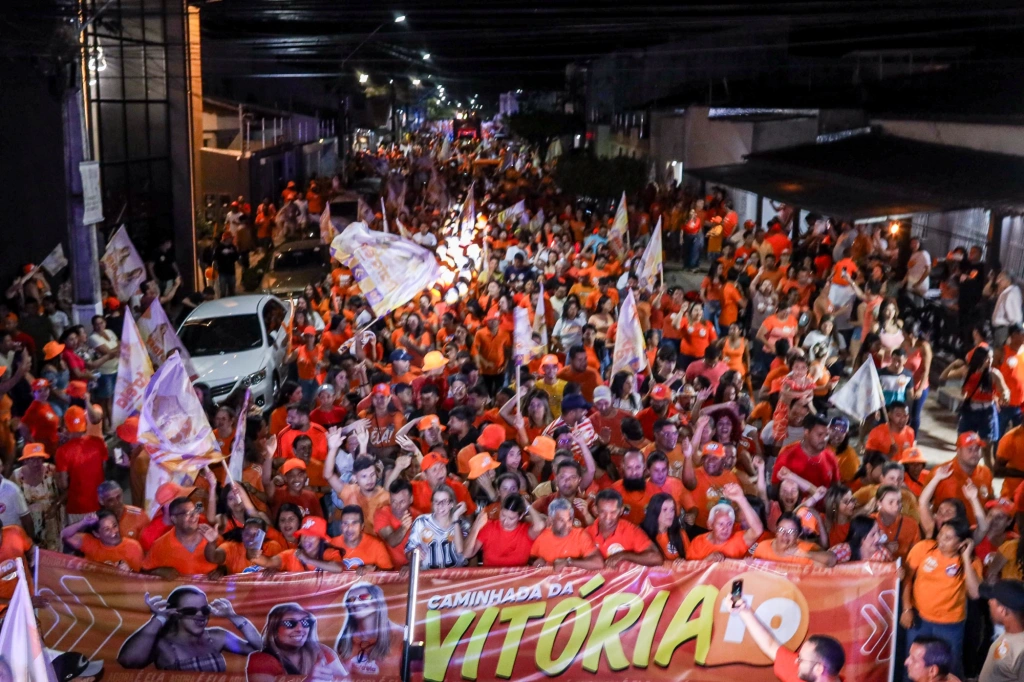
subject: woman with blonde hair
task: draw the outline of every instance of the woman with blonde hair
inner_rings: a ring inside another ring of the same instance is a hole
[[[347,613],[346,621],[339,634],[335,647],[336,653],[354,675],[383,675],[387,672],[397,674],[397,667],[392,671],[384,671],[385,665],[397,664],[399,657],[390,655],[393,648],[401,644],[401,627],[390,621],[384,593],[379,586],[366,582],[357,582],[346,593],[344,601]]]
[[[263,641],[262,651],[252,653],[249,657],[246,668],[247,682],[271,682],[285,675],[306,675],[310,679],[324,680],[329,679],[347,679],[349,675],[336,653],[318,641],[315,617],[296,603],[277,604],[268,614],[267,622],[262,635]]]

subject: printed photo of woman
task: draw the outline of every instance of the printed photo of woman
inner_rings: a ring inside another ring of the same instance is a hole
[[[379,586],[366,582],[357,582],[346,592],[345,599],[347,617],[337,640],[335,648],[344,665],[354,677],[370,676],[375,677],[398,678],[401,661],[401,649],[404,627],[390,621],[384,592]]]
[[[269,613],[263,633],[261,650],[250,655],[246,667],[247,682],[274,682],[281,676],[303,675],[306,682],[330,682],[350,679],[348,673],[335,652],[319,642],[316,617],[295,603],[276,605]]]

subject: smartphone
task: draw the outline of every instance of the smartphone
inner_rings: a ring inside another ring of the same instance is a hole
[[[738,601],[742,599],[743,593],[743,580],[734,580],[732,585],[731,596],[733,603],[737,603]]]
[[[261,548],[265,540],[266,535],[266,531],[262,530],[258,530],[251,547],[252,549]]]

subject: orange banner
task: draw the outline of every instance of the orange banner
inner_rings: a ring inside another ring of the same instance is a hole
[[[743,580],[743,593],[757,615],[786,647],[796,650],[810,634],[829,634],[842,642],[847,655],[845,679],[872,682],[887,680],[894,644],[893,617],[898,579],[894,564],[856,564],[832,569],[729,561],[713,564],[693,561],[678,569],[634,568],[599,572],[540,569],[470,569],[423,572],[420,579],[415,639],[425,643],[424,661],[414,666],[413,679],[427,682],[489,680],[682,680],[759,682],[774,680],[769,663],[725,605],[734,579]],[[246,574],[222,580],[164,581],[49,552],[39,552],[37,593],[49,603],[38,611],[45,644],[56,651],[75,651],[105,662],[105,681],[194,682],[200,680],[267,682],[279,679],[367,679],[393,681],[399,678],[408,581],[397,574]]]

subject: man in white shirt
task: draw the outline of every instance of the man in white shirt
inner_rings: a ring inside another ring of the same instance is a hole
[[[419,226],[419,231],[412,236],[413,241],[426,248],[433,248],[437,246],[437,238],[429,230],[429,225],[425,222],[421,222]]]
[[[993,340],[996,348],[1000,347],[1005,343],[1009,327],[1024,322],[1024,310],[1022,310],[1022,294],[1019,287],[1008,273],[1002,271],[995,277],[994,286],[996,299],[991,319],[993,330]],[[986,294],[991,294],[990,284],[986,289]]]
[[[17,484],[10,480],[0,476],[0,525],[4,526],[13,525],[21,525],[29,536],[33,537],[35,531],[32,517],[22,492]]]
[[[236,201],[231,203],[229,211],[225,215],[225,219],[226,227],[232,232],[233,236],[237,237],[237,233],[241,226],[241,219],[243,214],[240,207],[239,203]]]
[[[930,254],[921,247],[921,242],[919,238],[915,237],[910,240],[911,255],[908,262],[908,268],[904,283],[911,292],[919,296],[924,296],[930,286],[929,278],[932,262]]]

